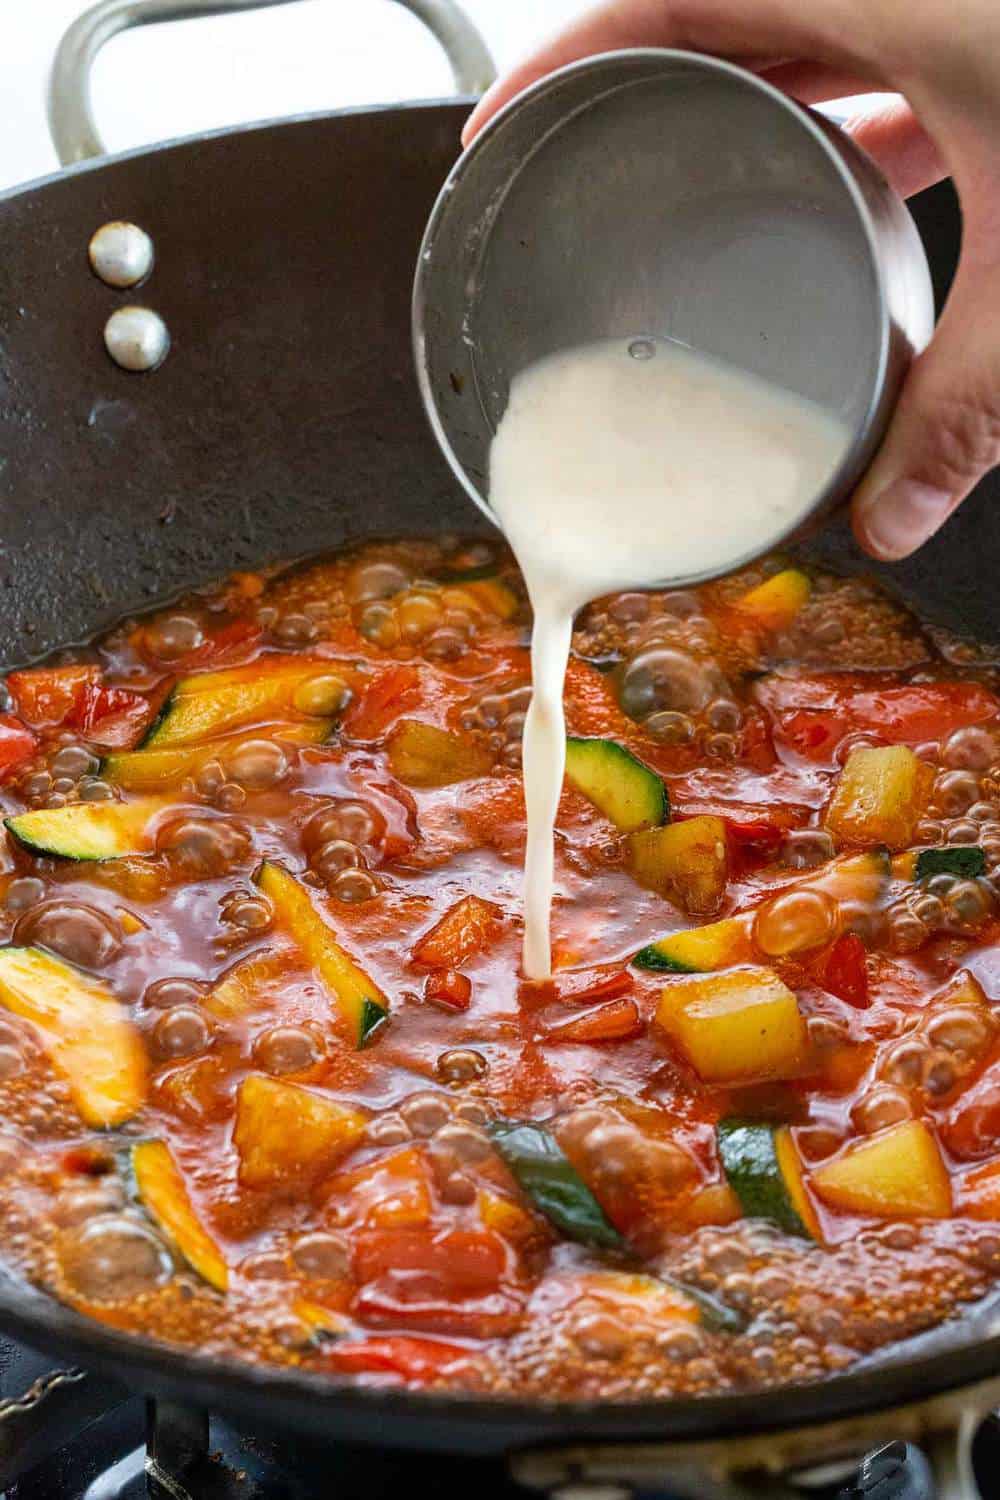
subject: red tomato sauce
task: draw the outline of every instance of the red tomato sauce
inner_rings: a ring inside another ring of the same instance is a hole
[[[553,981],[528,984],[519,973],[524,818],[519,745],[530,692],[527,603],[509,555],[483,542],[396,541],[265,574],[238,574],[47,665],[10,671],[0,727],[0,799],[8,823],[0,875],[0,1251],[30,1279],[99,1321],[171,1344],[373,1384],[611,1400],[753,1388],[819,1378],[950,1316],[990,1289],[1000,1265],[1000,896],[1000,701],[992,668],[950,664],[907,613],[866,584],[820,575],[785,591],[789,564],[774,559],[711,586],[598,600],[578,620],[565,696],[570,734],[623,747],[667,794],[668,820],[622,828],[604,794],[567,780],[558,817]]]

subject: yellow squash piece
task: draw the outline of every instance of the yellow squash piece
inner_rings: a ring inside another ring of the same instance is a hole
[[[191,1267],[217,1291],[226,1292],[228,1285],[228,1268],[219,1248],[197,1217],[183,1177],[167,1145],[163,1141],[149,1140],[132,1147],[131,1163],[139,1196],[145,1208]]]
[[[107,801],[96,803],[76,802],[59,808],[41,809],[6,819],[4,824],[16,841],[33,854],[79,861],[111,860],[150,852],[155,847],[151,824],[165,804],[159,798],[139,798],[129,802]]]
[[[728,876],[726,828],[721,817],[700,815],[683,821],[632,833],[626,840],[626,860],[628,868],[639,884],[666,897],[691,915],[710,916],[717,911],[725,895]]]
[[[76,1110],[89,1126],[114,1128],[134,1115],[146,1099],[147,1059],[142,1043],[123,1006],[103,985],[38,948],[0,948],[0,1005],[33,1024],[55,1069],[66,1078]]]
[[[247,666],[216,672],[202,673],[180,679],[169,695],[160,714],[143,743],[143,750],[200,743],[246,725],[288,720],[331,719],[345,706],[349,696],[348,684],[332,663],[321,661],[276,661],[265,659]]]
[[[493,767],[493,758],[485,747],[464,735],[441,729],[417,720],[403,719],[396,725],[387,742],[389,761],[392,772],[404,784],[420,788],[436,788],[488,775]]]
[[[734,607],[741,615],[751,620],[763,630],[774,632],[787,629],[810,597],[811,585],[809,578],[798,569],[784,569],[737,599]]]
[[[851,1145],[843,1154],[813,1171],[811,1181],[816,1193],[830,1206],[841,1211],[884,1218],[913,1217],[945,1218],[951,1214],[952,1202],[950,1180],[934,1137],[923,1121],[908,1120]]]
[[[366,1044],[375,1030],[388,1018],[389,1000],[375,983],[337,942],[332,929],[315,908],[307,889],[281,865],[266,861],[255,874],[256,883],[272,903],[278,924],[289,934],[308,964],[314,969],[333,1000],[347,1036],[353,1046],[359,1048]]]
[[[333,720],[318,719],[301,723],[285,723],[226,738],[208,741],[199,745],[159,749],[149,749],[110,754],[102,764],[102,776],[113,784],[128,790],[149,791],[175,786],[186,777],[193,776],[210,761],[218,760],[225,766],[227,757],[246,743],[263,738],[293,744],[316,744],[324,742],[331,732]]]
[[[242,1081],[238,1091],[233,1141],[239,1158],[239,1182],[254,1189],[283,1186],[291,1195],[342,1159],[362,1139],[367,1121],[360,1111],[296,1085],[252,1073]]]
[[[476,610],[492,614],[505,621],[511,619],[519,610],[519,601],[516,594],[500,578],[483,578],[450,585],[446,591],[445,602],[459,608],[466,607],[469,600]]]
[[[747,965],[719,973],[677,978],[664,988],[655,1019],[675,1042],[700,1078],[709,1083],[748,1083],[795,1077],[804,1071],[809,1055],[807,1032],[794,993],[769,969]]]
[[[282,951],[257,953],[237,963],[217,980],[202,1001],[202,1008],[218,1020],[229,1020],[256,1010],[267,997],[267,991],[274,989],[276,999],[280,993],[280,983],[294,966],[295,956],[287,950]]]
[[[640,950],[631,962],[639,968],[684,973],[710,972],[754,961],[756,955],[752,939],[753,915],[748,913],[674,933],[657,940]]]
[[[839,843],[866,846],[883,844],[892,849],[904,849],[912,842],[913,832],[927,805],[934,774],[932,767],[920,761],[909,747],[899,745],[876,748],[856,748],[851,752],[839,777],[825,820],[826,829]]]

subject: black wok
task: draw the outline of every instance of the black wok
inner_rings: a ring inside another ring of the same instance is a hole
[[[455,484],[425,425],[410,362],[409,297],[415,254],[430,207],[455,154],[468,101],[336,113],[218,133],[76,167],[0,198],[0,662],[9,666],[95,632],[123,613],[229,570],[325,548],[365,534],[475,529],[479,518]],[[259,1425],[397,1445],[476,1452],[555,1448],[556,1459],[529,1461],[522,1473],[543,1486],[565,1477],[567,1448],[652,1443],[645,1456],[617,1447],[579,1460],[581,1474],[742,1472],[766,1464],[779,1468],[869,1446],[876,1437],[946,1432],[959,1414],[1000,1406],[1000,1324],[987,1308],[880,1363],[816,1386],[765,1394],[612,1406],[560,1406],[353,1390],[293,1369],[258,1369],[161,1348],[86,1320],[8,1275],[0,1275],[0,1328],[25,1342],[119,1376],[126,1385],[184,1402],[247,1413]],[[991,478],[921,556],[885,575],[935,620],[997,641],[992,565],[997,479]],[[116,293],[90,273],[87,242],[98,225],[121,217],[142,225],[156,242],[156,269],[140,291]],[[155,306],[171,330],[172,350],[159,370],[136,376],[114,366],[101,343],[107,315],[125,300]],[[953,272],[960,233],[955,198],[945,185],[914,204],[941,297]],[[812,550],[837,566],[866,569],[841,526],[822,535]],[[703,1476],[684,1492],[705,1495]]]

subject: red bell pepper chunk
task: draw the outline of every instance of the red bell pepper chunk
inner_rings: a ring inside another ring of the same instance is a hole
[[[503,930],[503,913],[500,907],[475,895],[469,895],[462,898],[430,929],[419,940],[412,953],[413,962],[426,967],[458,967],[474,953],[496,941]]]
[[[468,1358],[468,1351],[463,1347],[431,1339],[397,1336],[372,1338],[354,1343],[340,1342],[329,1351],[329,1362],[335,1368],[346,1373],[394,1373],[415,1384],[422,1384],[436,1377],[458,1360]]]
[[[821,982],[824,988],[854,1008],[865,1009],[871,1004],[870,1000],[866,950],[860,937],[853,933],[844,933],[834,943],[830,949],[822,969]]]
[[[349,739],[365,743],[380,740],[401,715],[417,705],[420,674],[414,665],[397,664],[380,673],[349,708],[343,723],[343,733]]]
[[[465,1011],[471,1003],[472,985],[468,977],[454,969],[442,969],[433,972],[427,976],[424,985],[424,999],[451,1011]]]
[[[78,729],[84,738],[96,741],[110,748],[127,748],[136,743],[152,719],[153,705],[145,696],[129,689],[88,684],[65,722]]]
[[[66,722],[79,705],[88,686],[99,684],[102,676],[102,668],[93,664],[80,664],[64,667],[26,669],[9,673],[6,680],[8,689],[12,695],[18,715],[33,727],[53,727]]]
[[[557,1042],[597,1043],[623,1039],[638,1035],[642,1029],[642,1021],[635,1001],[630,998],[619,998],[594,1007],[581,1014],[547,1028],[547,1035],[550,1040]]]
[[[555,997],[563,1003],[581,1003],[614,999],[630,991],[634,984],[633,976],[626,970],[614,966],[584,970],[570,970],[554,974],[552,980],[544,983],[554,991]]]
[[[354,1250],[354,1270],[359,1283],[370,1282],[388,1272],[425,1272],[440,1280],[443,1287],[450,1295],[461,1296],[490,1290],[497,1285],[506,1267],[507,1252],[503,1242],[491,1232],[457,1229],[442,1232],[418,1229],[373,1229],[363,1231],[357,1238]]]
[[[37,744],[37,737],[34,732],[13,715],[0,714],[0,781],[4,781],[22,765],[33,757]]]

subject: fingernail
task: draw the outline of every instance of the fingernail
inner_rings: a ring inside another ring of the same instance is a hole
[[[955,505],[954,496],[944,490],[901,478],[869,498],[862,499],[859,509],[860,528],[873,553],[884,560],[896,560],[906,557],[926,542],[945,522]]]

